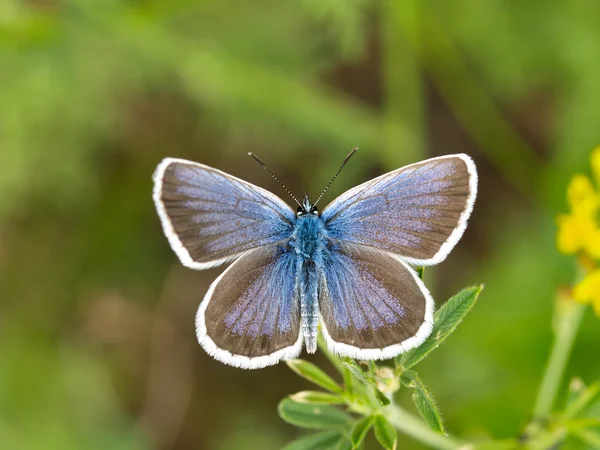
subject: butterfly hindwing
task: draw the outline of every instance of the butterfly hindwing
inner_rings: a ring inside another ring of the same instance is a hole
[[[427,289],[414,271],[403,262],[385,253],[367,247],[347,244],[333,246],[325,258],[320,279],[319,303],[323,336],[330,350],[338,355],[361,359],[385,359],[393,357],[421,344],[432,330],[434,302]]]
[[[246,368],[259,368],[274,364],[281,360],[298,356],[302,348],[299,304],[295,288],[296,256],[279,245],[269,245],[246,253],[233,263],[210,287],[198,311],[196,319],[197,338],[206,351],[217,359],[230,365]]]
[[[202,269],[214,266],[236,257],[249,250],[290,238],[294,213],[292,209],[276,196],[265,190],[220,171],[197,163],[179,159],[167,158],[160,163],[155,172],[153,197],[165,232],[172,247],[184,265],[196,269]]]
[[[436,264],[443,261],[463,234],[475,200],[477,188],[477,175],[475,165],[469,156],[460,154],[434,158],[401,168],[364,183],[344,193],[325,208],[322,215],[331,238],[345,242],[368,246],[390,253],[411,264],[420,265]]]

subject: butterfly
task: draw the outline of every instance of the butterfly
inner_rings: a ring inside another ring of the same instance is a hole
[[[327,348],[335,354],[363,360],[389,359],[419,345],[430,335],[433,325],[434,300],[412,266],[429,266],[443,261],[464,233],[477,194],[477,175],[475,163],[465,154],[441,156],[406,166],[375,178],[347,191],[319,212],[316,205],[356,149],[349,154],[336,174],[314,204],[307,195],[299,202],[256,156],[252,155],[286,190],[299,206],[296,211],[272,193],[214,168],[182,159],[166,158],[158,166],[153,176],[154,184],[153,197],[166,237],[183,265],[193,269],[205,269],[234,261],[210,286],[196,314],[196,336],[205,351],[221,362],[240,368],[257,369],[299,356],[304,345],[310,354],[316,351],[319,326]]]

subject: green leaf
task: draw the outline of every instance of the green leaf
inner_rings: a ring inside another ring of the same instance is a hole
[[[351,443],[346,437],[342,436],[338,441],[335,450],[351,450],[354,448]]]
[[[517,449],[522,448],[522,444],[515,439],[501,439],[503,440],[492,441],[488,441],[482,442],[477,444],[475,448],[478,450],[513,450]]]
[[[376,364],[373,360],[369,360],[371,361],[368,361],[368,370],[370,375],[374,374],[377,370],[378,369]]]
[[[343,366],[349,370],[354,376],[358,380],[365,384],[370,385],[371,384],[367,378],[365,373],[359,365],[354,360],[348,359],[342,362]]]
[[[343,365],[342,362],[341,369],[345,389],[346,393],[351,400],[354,398],[356,389],[355,386],[354,376],[348,367]]]
[[[281,418],[285,421],[293,425],[304,428],[315,429],[324,429],[339,430],[345,428],[349,422],[349,416],[340,410],[330,406],[324,405],[313,405],[298,403],[288,398],[281,401],[278,407],[278,411]]]
[[[600,433],[592,430],[586,429],[588,430],[572,430],[572,434],[592,448],[596,449],[600,448]]]
[[[439,433],[445,434],[442,419],[434,400],[417,374],[411,371],[407,371],[402,375],[410,380],[409,386],[413,388],[414,392],[412,397],[417,409],[430,428]]]
[[[300,392],[290,395],[290,398],[296,402],[300,403],[311,404],[343,404],[345,401],[341,395],[318,391],[300,391]]]
[[[308,435],[294,441],[286,445],[282,450],[338,450],[339,441],[344,438],[339,431],[327,431]]]
[[[568,421],[563,425],[568,429],[571,430],[577,429],[596,428],[600,428],[600,417],[584,417]]]
[[[325,389],[339,394],[343,393],[343,389],[328,375],[315,365],[306,361],[298,359],[293,359],[286,362],[289,368],[305,379]]]
[[[573,377],[569,383],[567,395],[565,401],[565,411],[581,394],[581,393],[585,391],[586,387],[585,383],[578,377]]]
[[[424,275],[424,269],[426,269],[422,266],[416,268],[416,271],[420,279],[422,280]]]
[[[477,286],[464,289],[449,300],[436,312],[434,319],[434,324],[432,332],[430,336],[422,345],[411,350],[403,354],[400,359],[400,364],[406,369],[410,368],[419,362],[442,343],[456,328],[476,302],[483,286]]]
[[[390,403],[390,399],[378,389],[374,388],[373,390],[376,397],[380,405],[384,406],[384,407],[389,405]]]
[[[397,445],[397,434],[396,430],[384,416],[379,415],[375,417],[374,428],[375,436],[377,440],[385,449],[390,450],[395,450]]]
[[[375,420],[375,416],[368,416],[358,422],[354,427],[351,434],[351,438],[352,446],[355,448],[359,447],[362,443],[368,432],[373,425]]]
[[[593,402],[600,392],[600,383],[595,383],[587,387],[580,380],[576,379],[572,381],[570,386],[571,400],[565,410],[563,417],[567,420],[573,419],[588,407]]]

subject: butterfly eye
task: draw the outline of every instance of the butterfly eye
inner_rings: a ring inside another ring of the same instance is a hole
[[[304,211],[303,208],[299,207],[297,209],[297,214],[298,216],[302,215]]]
[[[313,207],[310,212],[311,212],[311,214],[317,215],[318,213],[318,211],[316,207]]]

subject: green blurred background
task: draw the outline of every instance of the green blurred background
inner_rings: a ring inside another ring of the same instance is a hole
[[[196,272],[182,267],[169,247],[151,201],[151,173],[164,156],[182,157],[207,164],[266,188],[288,200],[277,184],[245,154],[254,151],[299,195],[306,191],[317,196],[351,147],[361,148],[331,189],[325,203],[352,186],[384,172],[430,156],[464,151],[474,157],[480,172],[480,194],[467,232],[446,262],[424,274],[439,304],[462,286],[484,282],[487,286],[476,308],[453,336],[418,368],[436,399],[451,433],[466,436],[516,437],[528,419],[551,341],[552,301],[557,287],[574,279],[573,261],[554,250],[555,215],[565,208],[564,192],[571,173],[587,170],[589,151],[600,142],[600,3],[596,0],[403,0],[264,0],[155,0],[0,0],[0,449],[276,449],[301,433],[278,419],[275,406],[283,396],[309,386],[283,365],[256,371],[235,369],[212,360],[195,342],[194,313],[208,286],[221,269]],[[588,312],[568,372],[590,382],[600,376],[598,320]],[[400,437],[402,449],[423,448],[407,437]],[[307,358],[325,364],[323,356]]]

